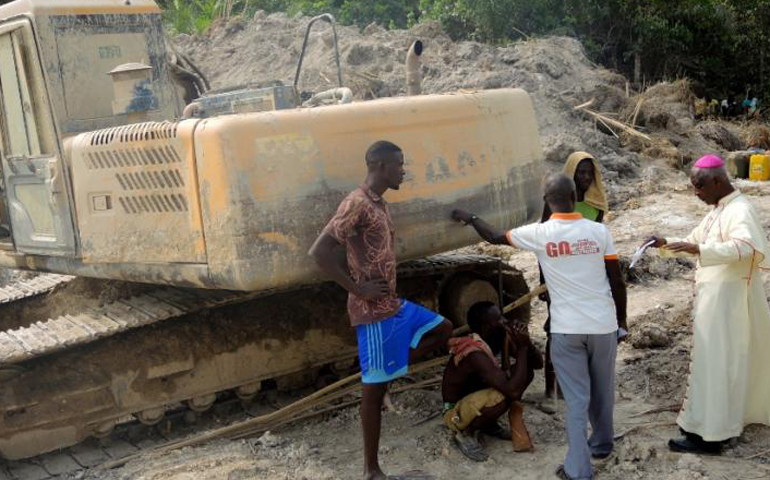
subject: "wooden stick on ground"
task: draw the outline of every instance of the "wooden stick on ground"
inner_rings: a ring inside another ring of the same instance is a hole
[[[358,373],[342,379],[302,399],[274,412],[221,428],[183,440],[169,443],[155,448],[150,451],[157,453],[163,453],[225,437],[236,435],[253,428],[257,428],[262,425],[270,425],[285,419],[290,416],[310,409],[356,390],[360,385],[347,387],[341,391],[336,391],[351,382],[359,379],[362,374]],[[448,361],[450,357],[447,356],[416,364],[408,370],[412,374],[443,365]],[[130,461],[140,457],[149,452],[143,452],[139,454],[135,454],[104,464],[102,468],[109,469],[119,467]]]
[[[596,121],[600,122],[615,138],[619,138],[619,135],[602,119],[605,117],[596,116]]]
[[[658,427],[667,426],[671,426],[678,425],[674,422],[652,422],[633,426],[626,430],[621,433],[615,435],[614,440],[618,441],[622,439],[626,436],[637,431],[642,429]]]
[[[770,449],[763,451],[753,455],[744,458],[747,460],[749,460],[763,456],[765,456],[770,455]]]
[[[636,106],[634,112],[631,122],[631,127],[636,127],[636,124],[641,107],[645,100],[642,96]]]
[[[587,108],[592,105],[595,100],[596,99],[592,99],[588,101],[575,107],[574,106],[574,110],[582,110]]]
[[[326,413],[355,405],[361,402],[361,397],[356,399],[297,416],[286,419],[273,425],[258,427],[254,429],[241,432],[233,436],[226,437],[235,440],[243,438],[259,433],[277,428],[281,426],[317,416]],[[412,384],[406,385],[393,389],[391,393],[399,393],[438,385],[443,378],[439,376],[433,378]],[[355,386],[360,388],[360,385]]]
[[[358,373],[342,379],[302,399],[274,412],[221,428],[183,440],[168,443],[150,450],[156,453],[163,453],[221,438],[230,438],[258,430],[266,426],[279,425],[295,419],[304,417],[301,413],[356,391],[361,385],[345,386],[352,382],[360,379],[362,374]],[[535,289],[504,308],[504,313],[508,312],[522,306],[541,293],[547,290],[546,285],[541,285]],[[443,365],[449,360],[448,356],[419,363],[409,368],[409,373],[412,374]],[[143,452],[103,464],[100,468],[109,469],[119,467],[147,453]],[[452,335],[458,336],[468,329],[466,325],[455,330]],[[393,392],[402,390],[397,389]]]
[[[590,110],[587,108],[593,102],[591,101],[573,108],[576,110],[580,110],[607,125],[620,129],[629,134],[651,141],[651,138],[647,135],[624,123],[613,119],[594,111]]]
[[[681,404],[672,405],[661,407],[659,407],[647,410],[632,415],[628,418],[635,418],[647,415],[652,414],[667,412],[675,412],[681,410]]]

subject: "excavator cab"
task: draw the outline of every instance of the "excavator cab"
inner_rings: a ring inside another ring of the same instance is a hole
[[[83,4],[53,0],[18,0],[0,7],[0,177],[0,249],[25,254],[65,257],[76,257],[78,247],[71,181],[65,156],[64,139],[82,132],[122,125],[133,121],[166,119],[180,116],[182,104],[170,76],[166,57],[160,10],[152,0],[135,0],[124,2],[100,0]],[[114,80],[126,71],[116,71],[118,66],[142,64],[151,72],[139,99],[115,98]]]
[[[15,250],[23,253],[53,255],[75,255],[75,239],[70,207],[70,199],[63,169],[62,155],[53,119],[33,33],[32,23],[27,17],[3,22],[0,26],[0,124],[0,150],[2,177],[2,209],[0,213],[6,236],[0,240],[5,248],[15,245]]]

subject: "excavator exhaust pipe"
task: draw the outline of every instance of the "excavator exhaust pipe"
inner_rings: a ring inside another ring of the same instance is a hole
[[[411,46],[408,51],[406,59],[406,70],[407,96],[421,95],[422,83],[421,55],[423,51],[423,42],[417,39]]]

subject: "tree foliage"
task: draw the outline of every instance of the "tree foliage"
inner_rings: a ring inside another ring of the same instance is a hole
[[[407,28],[421,20],[439,20],[449,35],[456,39],[467,39],[501,44],[531,36],[556,34],[574,36],[583,42],[590,59],[626,74],[632,80],[644,82],[687,76],[703,86],[705,93],[721,97],[730,96],[741,98],[750,90],[751,94],[770,98],[770,82],[765,80],[770,68],[770,1],[766,0],[156,0],[163,9],[168,28],[177,33],[202,33],[218,18],[238,15],[249,16],[258,10],[310,15],[328,12],[334,14],[341,23],[363,27],[374,21],[388,28]]]
[[[637,81],[647,81],[686,76],[698,81],[710,96],[744,96],[749,89],[754,94],[768,96],[770,84],[764,79],[768,70],[770,11],[770,3],[765,0],[421,0],[422,16],[440,20],[449,34],[458,39],[473,39],[490,42],[504,42],[532,35],[565,34],[580,38],[592,59],[626,74]]]

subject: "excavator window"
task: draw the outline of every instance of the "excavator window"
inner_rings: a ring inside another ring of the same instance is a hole
[[[38,126],[36,103],[33,98],[32,93],[33,80],[29,75],[29,69],[27,57],[20,30],[0,35],[0,90],[2,90],[3,124],[3,140],[4,154],[9,157],[34,156],[52,153],[46,144],[40,137],[40,130]]]
[[[19,29],[0,35],[0,102],[2,115],[0,119],[3,161],[2,166],[3,180],[2,184],[5,188],[10,159],[29,159],[53,154],[52,144],[42,134],[40,104],[36,99],[40,92],[37,78],[32,77],[22,29]],[[44,185],[29,183],[14,186],[14,193],[28,208],[28,214],[35,233],[41,235],[55,235],[55,220],[48,204],[48,195]],[[9,193],[4,189],[0,198],[0,241],[3,241],[4,230],[9,231],[7,198]]]

